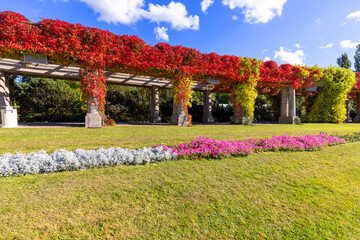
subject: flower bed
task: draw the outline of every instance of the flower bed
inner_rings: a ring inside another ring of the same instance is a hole
[[[177,158],[177,155],[170,150],[165,150],[160,147],[155,148],[144,148],[136,150],[128,149],[114,148],[94,150],[87,150],[79,149],[72,151],[61,150],[48,154],[44,151],[35,152],[27,154],[18,153],[16,154],[4,154],[0,156],[0,176],[6,176],[20,174],[27,174],[46,173],[62,171],[81,170],[97,167],[103,167],[119,165],[139,165],[154,162],[161,162]]]
[[[242,141],[230,140],[225,140],[221,141],[203,137],[198,137],[197,139],[187,143],[178,144],[173,146],[160,145],[166,150],[171,150],[180,157],[195,158],[220,158],[232,156],[247,156],[254,152],[269,151],[309,151],[322,149],[323,147],[336,145],[347,142],[345,140],[325,134],[321,134],[319,135],[293,136],[282,135],[284,136],[274,136],[270,138],[256,139],[246,139]]]
[[[319,150],[326,146],[330,146],[345,143],[345,140],[332,136],[322,134],[318,135],[297,136],[293,137],[289,136],[275,136],[270,138],[256,139],[246,139],[242,141],[230,140],[221,141],[203,137],[199,137],[193,141],[172,146],[161,145],[150,148],[145,147],[137,150],[116,148],[93,150],[87,150],[79,149],[72,151],[60,150],[49,154],[44,151],[35,152],[27,154],[18,153],[14,154],[7,153],[0,156],[0,176],[7,176],[19,174],[27,174],[48,173],[62,171],[83,170],[96,167],[103,167],[121,165],[141,165],[149,163],[166,161],[181,158],[221,158],[233,156],[247,156],[254,152],[269,151],[306,151]]]

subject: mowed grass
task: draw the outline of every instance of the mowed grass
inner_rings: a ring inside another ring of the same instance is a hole
[[[66,128],[34,128],[4,129],[0,128],[0,154],[8,152],[15,153],[16,151],[26,153],[43,149],[50,152],[61,149],[74,150],[78,148],[89,149],[96,149],[103,147],[141,148],[145,146],[151,146],[157,144],[161,144],[178,143],[188,141],[199,136],[205,136],[221,140],[231,139],[235,139],[267,137],[283,135],[295,135],[318,134],[321,132],[331,133],[336,132],[343,134],[355,132],[360,132],[360,124],[310,124],[294,125],[267,124],[263,125],[246,126],[236,125],[196,125],[192,127],[164,126],[133,126],[111,127],[105,127],[101,129],[87,129],[82,127]]]
[[[5,239],[197,239],[360,239],[360,141],[327,148],[321,151],[309,152],[274,152],[255,154],[251,156],[218,160],[179,160],[143,166],[122,166],[79,171],[0,178],[0,238]],[[316,124],[298,126],[280,125],[235,126],[196,126],[191,128],[169,127],[121,127],[92,130],[79,128],[1,129],[2,152],[21,150],[27,152],[43,148],[49,151],[57,149],[94,148],[115,146],[135,148],[159,143],[178,142],[202,135],[221,139],[270,136],[286,134],[291,135],[316,134],[320,131],[346,133],[359,132],[360,125],[352,124],[334,125]]]

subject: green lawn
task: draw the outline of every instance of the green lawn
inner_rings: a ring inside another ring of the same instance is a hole
[[[303,239],[360,239],[360,141],[341,145],[314,152],[287,152],[261,153],[245,157],[216,160],[181,160],[143,166],[123,166],[81,171],[0,178],[0,239],[46,238],[77,239],[122,239],[126,238],[141,239]],[[304,124],[299,126],[281,125],[237,126],[198,126],[187,128],[165,126],[143,127],[115,127],[92,130],[78,128],[0,129],[2,141],[1,152],[45,150],[52,151],[56,149],[94,148],[115,146],[136,148],[159,143],[178,142],[202,135],[221,139],[269,136],[287,134],[291,135],[316,134],[321,131],[346,133],[360,132],[360,125],[354,124],[333,125],[329,124]]]
[[[199,125],[191,127],[165,126],[135,126],[107,127],[100,129],[88,129],[80,127],[72,128],[32,128],[10,129],[0,129],[0,153],[20,151],[26,153],[43,149],[49,151],[64,149],[73,150],[77,148],[90,149],[97,149],[100,147],[110,147],[139,148],[156,144],[160,144],[177,143],[191,140],[193,137],[206,136],[218,139],[239,139],[255,137],[267,137],[287,134],[288,135],[295,135],[318,134],[321,132],[334,133],[332,132],[345,133],[360,132],[360,124],[313,124],[291,125],[268,124],[264,125],[245,126],[237,125]]]

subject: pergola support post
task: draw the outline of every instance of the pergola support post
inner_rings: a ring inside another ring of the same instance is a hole
[[[87,105],[87,113],[85,117],[85,127],[88,128],[101,128],[103,124],[103,120],[101,115],[98,109],[98,106],[97,99],[93,97],[88,96]]]
[[[243,115],[241,108],[237,109],[234,109],[235,112],[233,118],[231,122],[233,124],[240,125],[238,124],[243,124],[243,120],[242,122],[244,116]]]
[[[174,101],[173,104],[173,115],[171,116],[170,123],[172,125],[185,126],[189,126],[188,116],[187,115],[182,107],[183,106],[179,103],[180,104],[175,103],[175,99]]]
[[[160,113],[159,96],[159,87],[155,86],[152,86],[151,89],[151,117],[150,122],[156,123],[160,123],[161,122]]]
[[[9,81],[9,77],[7,73],[3,72],[0,72],[0,102],[1,112],[0,116],[1,126],[3,128],[14,128],[18,127],[17,110],[15,107],[11,106],[10,101]]]
[[[281,93],[281,115],[279,119],[279,123],[284,124],[295,124],[296,114],[296,93],[294,88],[290,87],[285,87],[287,88],[282,88]]]
[[[212,115],[211,95],[211,91],[209,90],[207,90],[203,92],[203,119],[202,117],[203,122],[208,123],[213,123],[214,121],[214,119]]]
[[[346,104],[346,121],[347,123],[351,123],[352,122],[352,118],[350,116],[350,102],[348,99],[345,104]]]

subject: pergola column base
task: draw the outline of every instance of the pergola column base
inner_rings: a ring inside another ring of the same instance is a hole
[[[160,116],[155,116],[151,118],[150,122],[155,123],[161,123],[161,119]]]
[[[172,125],[185,126],[185,127],[189,126],[189,124],[188,117],[184,114],[180,114],[182,115],[173,115],[170,120],[170,124]]]
[[[239,116],[235,117],[234,115],[232,122],[231,120],[231,124],[240,125],[251,125],[252,123],[252,119],[249,117]]]
[[[278,121],[281,124],[296,124],[296,116],[283,116],[285,117],[280,117]]]
[[[188,115],[189,114],[186,114],[184,109],[183,108],[181,104],[178,104],[174,102],[173,105],[173,113],[170,119],[170,123],[171,125],[175,125],[187,127],[189,126]]]
[[[208,124],[213,123],[214,123],[214,118],[211,116],[209,116],[205,118],[204,121],[206,123],[210,123]]]
[[[98,110],[98,106],[96,98],[88,96],[87,109],[87,113],[85,117],[85,127],[88,128],[101,128],[103,125],[103,119],[99,111]]]
[[[231,124],[241,125],[243,121],[242,122],[243,117],[239,115],[240,116],[233,116],[233,118],[231,122]]]
[[[5,106],[1,107],[1,117],[2,121],[1,128],[15,128],[19,127],[18,124],[17,114],[17,110],[15,107],[11,106]]]
[[[101,115],[97,112],[93,112],[91,113],[87,113],[85,117],[85,127],[88,128],[101,128],[102,126],[102,119]]]

